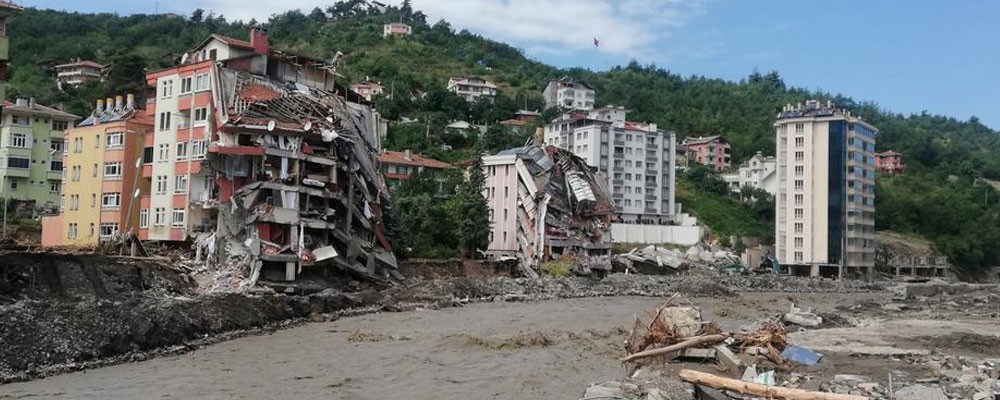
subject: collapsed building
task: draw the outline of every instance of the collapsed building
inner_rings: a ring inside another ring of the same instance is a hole
[[[225,121],[219,129],[218,139],[209,146],[208,168],[216,174],[219,189],[217,241],[219,259],[240,261],[251,255],[252,280],[264,273],[269,280],[294,280],[303,267],[328,265],[372,279],[400,278],[390,246],[383,232],[380,207],[386,199],[387,191],[377,167],[377,156],[380,151],[377,129],[378,117],[370,107],[348,102],[332,93],[302,85],[278,81],[246,72],[217,67],[221,120]]]
[[[495,155],[483,157],[485,180],[485,196],[490,207],[491,233],[488,254],[495,257],[516,257],[526,275],[534,277],[538,268],[542,263],[568,256],[579,259],[591,268],[610,269],[611,225],[613,206],[604,180],[580,157],[554,146],[527,146],[503,151]]]
[[[253,28],[249,42],[213,34],[185,56],[179,65],[147,74],[146,114],[154,119],[155,133],[146,137],[142,171],[148,190],[140,196],[140,221],[137,235],[142,241],[169,242],[194,241],[197,261],[208,261],[209,269],[231,271],[240,283],[236,289],[244,290],[260,282],[286,286],[311,269],[321,276],[337,270],[363,279],[383,281],[401,278],[384,232],[380,210],[389,195],[377,164],[386,123],[369,103],[347,101],[349,89],[336,81],[335,61],[293,54],[271,48],[264,30]]]

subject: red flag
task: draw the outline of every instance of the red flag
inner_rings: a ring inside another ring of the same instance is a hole
[[[595,47],[599,47],[599,41],[595,36],[593,39],[593,43]]]

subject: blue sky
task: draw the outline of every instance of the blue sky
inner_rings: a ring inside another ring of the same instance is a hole
[[[412,0],[416,8],[424,10],[433,22],[442,17],[458,28],[466,28],[522,48],[531,57],[560,67],[581,66],[599,70],[634,59],[644,63],[652,63],[680,74],[740,79],[756,68],[762,72],[777,70],[789,85],[845,94],[859,100],[871,100],[892,111],[906,114],[925,110],[965,120],[974,114],[992,128],[1000,128],[1000,38],[1000,1],[932,1],[914,0],[903,2],[843,0],[837,2],[696,0]],[[22,5],[88,12],[149,13],[155,11],[188,14],[197,6],[226,15],[230,19],[264,19],[270,14],[292,8],[306,9],[333,2],[313,0],[89,0],[20,0]],[[600,39],[601,47],[593,47],[593,37]]]

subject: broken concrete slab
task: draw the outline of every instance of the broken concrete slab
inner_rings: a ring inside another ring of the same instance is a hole
[[[716,357],[734,378],[740,378],[743,374],[743,364],[737,356],[724,345],[717,345],[712,348],[716,351]]]
[[[921,385],[913,385],[897,390],[894,394],[896,400],[949,400],[941,388]]]

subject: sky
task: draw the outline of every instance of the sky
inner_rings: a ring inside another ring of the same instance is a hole
[[[805,2],[793,0],[412,0],[415,9],[424,11],[431,23],[444,18],[455,28],[462,28],[514,45],[536,60],[561,67],[579,66],[599,71],[634,59],[645,65],[652,63],[676,73],[737,80],[757,69],[762,73],[777,70],[788,85],[847,95],[859,101],[873,101],[891,112],[944,114],[964,121],[973,115],[994,129],[1000,128],[1000,23],[1000,1],[940,1],[910,0],[906,2],[855,0]],[[227,16],[228,20],[257,18],[264,21],[269,15],[297,7],[306,11],[334,3],[328,0],[18,0],[21,5],[85,12],[150,13],[157,11],[187,15],[197,7]],[[400,0],[381,0],[398,4]]]

